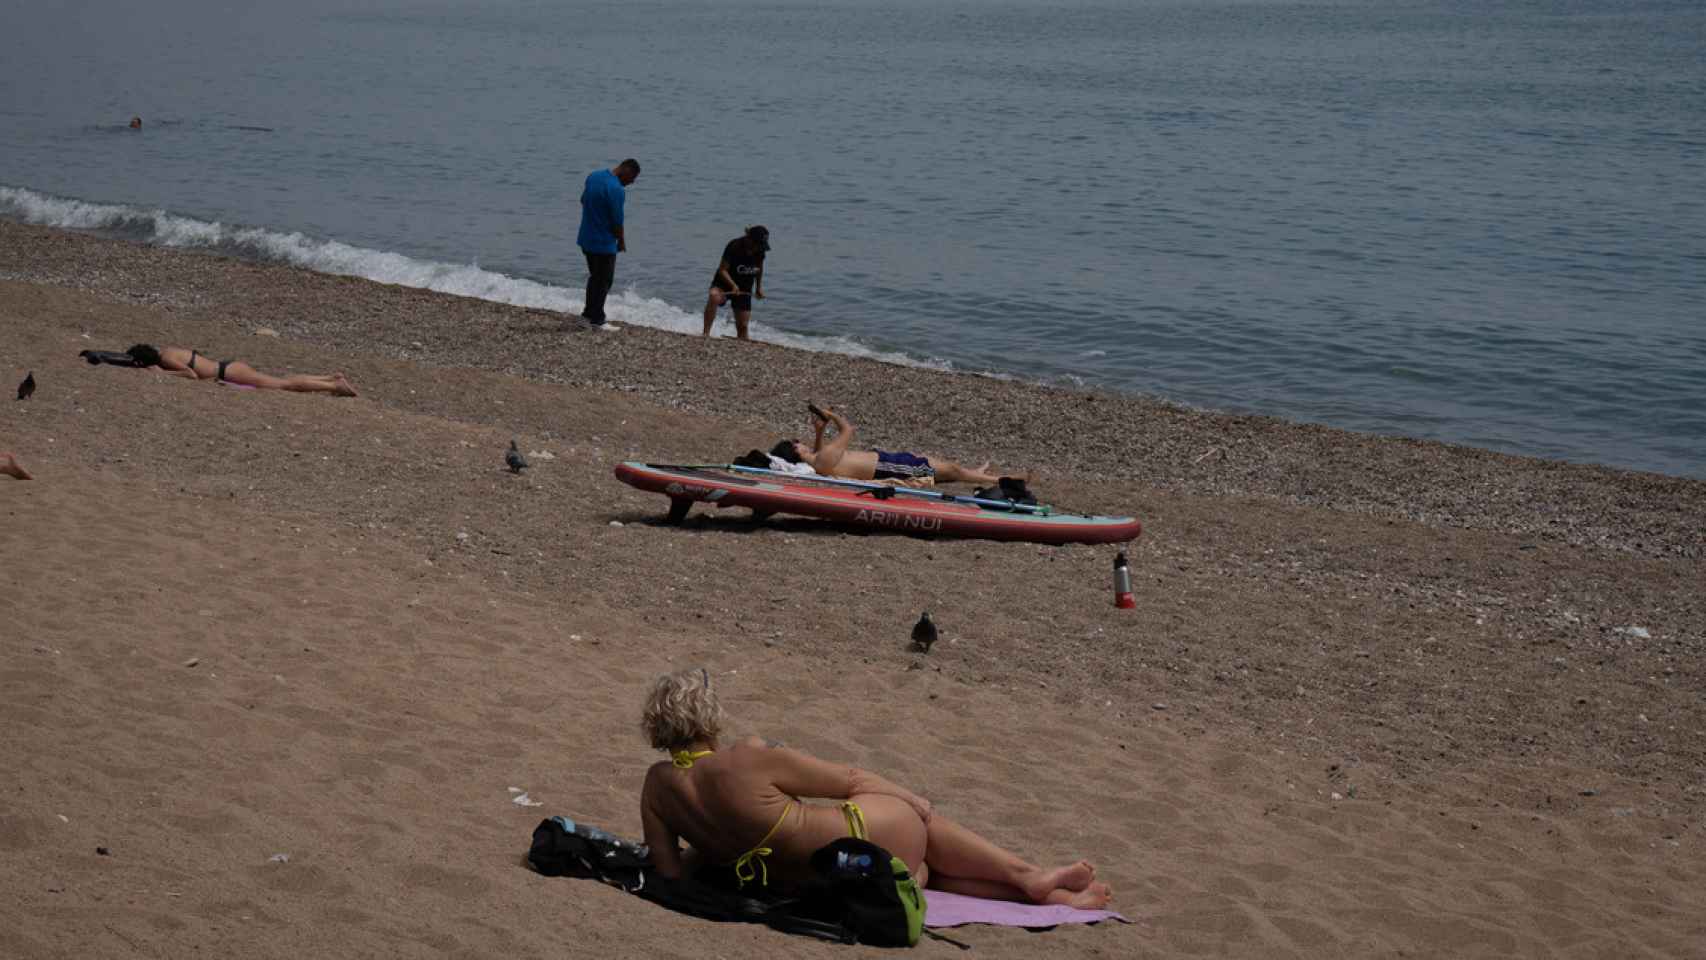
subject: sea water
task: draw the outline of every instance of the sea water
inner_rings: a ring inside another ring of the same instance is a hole
[[[753,222],[770,227],[773,245],[754,332],[765,340],[925,365],[1158,395],[1175,401],[1543,456],[1706,477],[1706,5],[1693,0],[756,0],[307,0],[283,5],[185,0],[6,3],[0,50],[0,216],[225,252],[520,304],[578,310],[585,265],[573,244],[584,175],[632,155],[645,166],[627,201],[629,251],[619,259],[612,320],[694,333],[721,245]]]

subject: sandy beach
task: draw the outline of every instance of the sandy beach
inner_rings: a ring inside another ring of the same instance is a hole
[[[538,877],[522,861],[533,825],[555,813],[638,836],[637,790],[651,756],[637,729],[642,692],[664,670],[703,663],[721,687],[737,728],[888,774],[957,819],[1039,862],[1092,858],[1134,924],[1052,929],[959,928],[974,957],[1691,957],[1706,943],[1706,482],[1546,461],[1084,392],[625,327],[601,332],[540,311],[0,221],[0,440],[37,478],[0,484],[0,956],[833,957],[870,952],[678,916],[594,883]],[[1109,549],[855,534],[814,521],[698,510],[680,527],[660,523],[666,501],[613,480],[618,460],[719,461],[805,430],[807,398],[845,410],[867,442],[1031,472],[1039,496],[1071,510],[1141,516],[1146,532],[1130,551],[1137,609],[1113,608]],[[76,354],[144,341],[246,360],[267,372],[346,373],[362,394],[354,399],[245,390],[84,363]],[[928,656],[908,650],[908,629],[928,609],[944,637]],[[536,465],[518,477],[501,465],[512,437]],[[39,386],[26,402],[11,397],[27,370]]]

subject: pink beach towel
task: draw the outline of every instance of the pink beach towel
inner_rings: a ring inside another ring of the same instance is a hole
[[[1039,929],[1066,923],[1094,923],[1110,919],[1125,923],[1132,922],[1115,911],[1080,909],[1062,905],[1039,905],[986,899],[926,889],[926,927],[943,928],[976,923]]]

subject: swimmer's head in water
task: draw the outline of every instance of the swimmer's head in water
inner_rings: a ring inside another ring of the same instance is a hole
[[[708,672],[702,668],[692,668],[665,675],[656,681],[646,701],[642,715],[642,729],[654,748],[672,751],[686,748],[696,743],[715,743],[722,733],[725,717],[716,694],[711,688]]]
[[[130,121],[129,126],[130,128],[135,129],[139,128],[143,125],[140,116],[133,116]]]
[[[126,351],[136,362],[139,366],[146,367],[158,366],[162,360],[157,348],[147,344],[135,344]]]

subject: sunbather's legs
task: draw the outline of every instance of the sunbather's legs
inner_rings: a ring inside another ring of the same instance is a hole
[[[931,455],[926,457],[934,469],[937,481],[946,483],[961,482],[986,485],[998,483],[998,476],[988,473],[989,464],[985,463],[979,468],[975,470],[966,467],[952,460]]]
[[[298,392],[329,393],[344,396],[357,396],[356,391],[342,374],[330,375],[296,375],[288,377],[277,377],[262,373],[244,361],[231,361],[226,368],[226,381],[266,389],[280,389]]]
[[[29,480],[33,477],[18,463],[14,455],[10,452],[0,453],[0,473],[14,478],[18,480]]]
[[[937,813],[929,820],[923,880],[932,888],[986,898],[1060,904],[1091,908],[1104,906],[1113,894],[1107,884],[1095,880],[1094,866],[1082,861],[1051,869],[1040,868],[999,847],[952,820]]]

